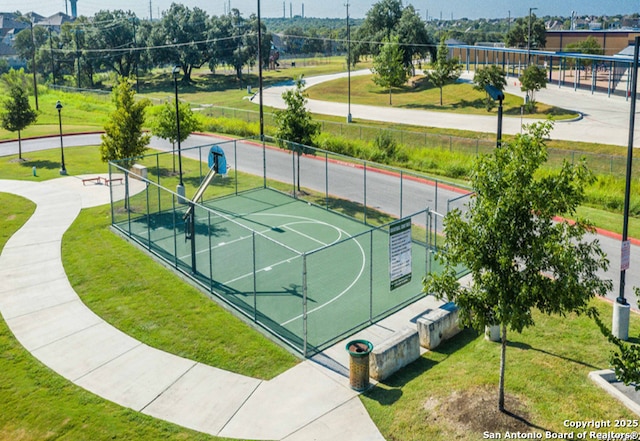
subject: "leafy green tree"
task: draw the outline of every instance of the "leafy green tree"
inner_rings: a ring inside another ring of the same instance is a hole
[[[172,3],[168,11],[164,12],[161,20],[155,25],[150,37],[152,46],[165,46],[160,49],[156,49],[153,53],[156,63],[163,64],[179,65],[184,73],[182,81],[190,82],[193,69],[199,68],[208,63],[211,56],[210,46],[207,40],[209,29],[209,16],[205,11],[197,7],[191,9],[181,4]]]
[[[443,36],[438,47],[436,59],[431,65],[431,69],[426,73],[426,77],[429,82],[440,90],[440,105],[443,106],[443,87],[448,84],[455,82],[461,74],[462,66],[457,58],[449,58],[449,52]]]
[[[397,41],[385,43],[381,49],[378,55],[374,57],[372,71],[374,73],[373,82],[379,86],[389,90],[389,105],[392,105],[392,88],[402,86],[407,80],[410,74],[409,70],[403,63],[403,51]]]
[[[90,39],[94,41],[93,46],[97,48],[117,48],[120,50],[110,52],[100,57],[104,65],[115,71],[120,77],[128,77],[135,73],[135,67],[139,60],[140,55],[140,51],[133,50],[138,41],[137,28],[139,25],[139,20],[133,12],[120,10],[103,10],[96,13],[93,19],[98,25],[91,26],[86,28]],[[127,48],[131,48],[131,50],[124,50]]]
[[[227,64],[234,67],[237,79],[242,81],[242,70],[245,65],[253,65],[257,61],[258,47],[258,23],[256,15],[252,15],[247,19],[243,17],[238,9],[232,9],[231,13],[223,16],[212,18],[209,33],[211,58],[208,63],[210,68],[213,72],[218,64]],[[263,46],[262,45],[263,62],[268,63],[269,53],[271,46],[271,35],[267,33],[265,26],[262,22]]]
[[[486,86],[492,86],[501,91],[503,91],[506,86],[506,74],[499,66],[491,65],[490,66],[479,69],[475,72],[473,82],[474,84],[473,88],[476,90],[485,92],[485,103],[488,112],[493,108],[494,102],[486,90]]]
[[[604,50],[593,36],[590,36],[584,40],[568,44],[566,47],[566,51],[571,52],[576,52],[584,54],[599,55],[604,55]],[[585,66],[592,67],[593,65],[593,60],[585,59],[581,59],[581,64]],[[585,69],[585,80],[587,77],[587,72]]]
[[[2,58],[1,60],[0,58],[0,75],[7,73],[10,69],[10,67],[8,62],[6,59]]]
[[[608,261],[597,240],[591,241],[584,237],[594,229],[586,220],[578,218],[575,223],[553,221],[556,215],[576,216],[576,210],[585,197],[585,188],[595,180],[584,161],[574,164],[564,163],[560,171],[553,174],[539,172],[547,159],[547,150],[544,141],[553,126],[550,122],[531,124],[526,133],[479,159],[474,166],[472,185],[476,193],[465,214],[456,208],[445,216],[445,239],[443,251],[437,256],[445,268],[441,274],[428,274],[424,281],[426,291],[453,301],[459,306],[461,322],[481,331],[487,326],[499,325],[501,329],[501,353],[498,408],[504,412],[504,386],[507,338],[507,329],[517,332],[534,325],[532,310],[536,309],[545,314],[585,313],[594,294],[605,295],[612,282],[599,279],[598,272],[608,267]],[[456,267],[468,267],[473,277],[473,284],[468,288],[461,287],[456,276]]]
[[[176,112],[175,105],[170,102],[166,102],[160,109],[160,110],[151,121],[150,128],[153,135],[169,141],[173,144],[174,152],[174,158],[173,171],[175,174],[175,144],[178,140],[178,133],[176,121]],[[178,107],[178,111],[180,123],[180,134],[179,141],[182,142],[186,140],[191,133],[202,129],[201,122],[192,111],[188,103],[180,102]]]
[[[518,18],[505,36],[505,43],[508,47],[538,49],[543,49],[546,45],[546,27],[543,19],[537,18],[535,14],[531,14],[531,41],[529,46],[526,41],[529,39],[529,16]]]
[[[102,141],[100,148],[101,157],[104,162],[112,160],[123,160],[122,166],[129,169],[135,161],[135,157],[142,155],[146,150],[150,140],[150,135],[143,133],[142,129],[145,121],[145,109],[150,103],[147,99],[139,100],[134,100],[135,92],[132,88],[128,78],[120,78],[112,93],[112,97],[116,108],[104,128],[105,132],[101,137]]]
[[[529,112],[531,112],[535,107],[534,93],[546,87],[547,83],[547,75],[545,69],[539,66],[531,64],[523,71],[523,75],[519,79],[521,83],[521,90],[526,92],[526,105]]]
[[[11,132],[17,131],[19,143],[19,160],[22,160],[21,143],[21,131],[37,120],[37,112],[31,108],[26,91],[22,86],[15,86],[10,89],[9,98],[4,101],[4,111],[0,116],[1,127]]]
[[[402,43],[403,51],[403,63],[406,68],[411,67],[414,59],[418,57],[425,57],[430,53],[429,49],[432,45],[432,41],[423,22],[413,6],[403,7],[401,0],[382,0],[377,3],[367,12],[365,20],[352,36],[352,54],[356,62],[360,57],[368,55],[376,56],[383,47],[379,43],[385,41],[393,41],[396,37],[398,42]]]
[[[313,139],[318,133],[320,129],[320,124],[313,121],[311,114],[306,108],[307,100],[307,96],[303,89],[304,85],[302,76],[296,80],[296,88],[285,91],[282,95],[287,107],[283,110],[276,111],[275,116],[276,127],[277,126],[275,135],[280,146],[285,146],[298,152],[298,190],[300,191],[299,167],[300,157],[305,151],[304,146],[309,146],[313,145]]]

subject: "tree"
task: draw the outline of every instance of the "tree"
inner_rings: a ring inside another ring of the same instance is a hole
[[[403,54],[403,63],[405,67],[410,68],[415,57],[424,57],[430,53],[429,49],[432,45],[432,41],[423,22],[413,6],[402,7],[402,0],[381,0],[369,10],[363,23],[357,30],[353,42],[352,54],[356,62],[363,55],[377,55],[384,46],[380,42],[391,41],[395,38],[402,44]]]
[[[521,83],[521,90],[526,92],[526,103],[528,111],[531,112],[535,106],[534,93],[546,87],[547,83],[547,78],[545,69],[536,65],[530,65],[523,71],[523,75],[519,79]]]
[[[440,89],[440,105],[443,106],[443,87],[448,84],[456,81],[461,74],[462,66],[457,58],[448,58],[448,48],[445,42],[444,38],[442,38],[438,47],[436,58],[434,63],[432,63],[431,70],[426,73],[426,77],[429,82]]]
[[[176,114],[175,105],[170,102],[166,102],[151,122],[151,133],[156,136],[170,141],[174,147],[174,158],[173,171],[175,174],[175,144],[178,140],[178,133],[176,121]],[[190,134],[201,129],[202,125],[200,121],[192,111],[188,103],[179,103],[178,110],[180,122],[180,136],[179,141],[182,142],[186,140]]]
[[[403,65],[403,57],[404,53],[397,41],[385,43],[381,49],[378,55],[374,57],[372,71],[374,73],[373,82],[379,86],[389,90],[389,105],[392,105],[392,88],[402,86],[407,80],[410,74],[409,70]]]
[[[543,49],[546,45],[546,28],[543,19],[538,19],[535,14],[531,14],[531,40],[529,46],[527,43],[529,36],[529,16],[518,18],[505,36],[505,42],[508,47],[539,49]]]
[[[575,216],[577,208],[584,199],[586,186],[595,180],[584,160],[574,165],[565,161],[561,170],[554,174],[540,172],[548,157],[544,141],[553,126],[550,122],[531,124],[526,133],[479,159],[474,166],[472,185],[476,193],[465,214],[458,209],[447,214],[444,221],[445,233],[444,250],[437,256],[444,266],[442,274],[428,274],[424,281],[425,291],[455,302],[459,306],[461,322],[482,331],[486,326],[499,325],[501,329],[501,354],[498,408],[504,412],[504,383],[506,359],[507,329],[518,332],[535,324],[532,313],[534,308],[545,314],[585,313],[594,294],[605,295],[612,281],[602,281],[597,273],[608,268],[608,261],[597,240],[587,241],[584,234],[594,231],[590,223],[579,217],[575,223],[553,221],[556,215]],[[463,289],[456,280],[456,266],[468,267],[473,277],[473,286]]]
[[[572,43],[571,43],[566,46],[566,50],[569,52],[576,52],[584,54],[599,55],[603,55],[604,51],[597,41],[593,36],[589,36],[587,39]],[[593,60],[587,59],[582,59],[581,62],[584,66],[588,66],[592,67],[592,74],[593,72]],[[585,80],[587,77],[587,73],[585,69]]]
[[[281,146],[287,145],[291,150],[295,148],[298,154],[298,189],[300,192],[299,165],[300,157],[304,152],[304,146],[312,145],[314,136],[320,131],[320,124],[313,121],[310,112],[306,109],[307,99],[305,92],[303,90],[304,85],[303,78],[296,79],[296,85],[295,89],[290,89],[283,93],[282,96],[287,106],[285,110],[276,111],[275,115],[277,143]],[[295,146],[291,143],[298,144]]]
[[[478,69],[475,73],[473,81],[475,90],[481,91],[485,91],[485,102],[487,110],[490,111],[493,107],[494,102],[491,98],[486,90],[486,86],[492,86],[501,91],[503,91],[506,86],[506,74],[501,68],[495,65],[490,65],[490,66]]]
[[[211,57],[210,47],[207,41],[209,26],[209,17],[205,11],[197,7],[192,9],[180,4],[172,3],[168,11],[164,12],[162,18],[155,26],[151,35],[151,43],[155,46],[165,45],[162,49],[154,50],[154,57],[157,63],[167,63],[180,66],[184,74],[182,81],[191,82],[191,74],[194,68],[199,68],[206,64]]]
[[[122,167],[129,169],[135,161],[135,157],[142,155],[145,151],[150,140],[150,135],[142,133],[145,117],[145,108],[151,103],[145,99],[137,101],[134,98],[135,93],[132,89],[128,78],[120,78],[112,93],[112,97],[116,108],[104,128],[105,132],[101,137],[102,141],[100,148],[101,157],[103,162],[107,162],[111,160],[123,160]]]
[[[95,41],[95,46],[102,48],[118,48],[118,51],[112,51],[101,55],[101,62],[113,69],[120,77],[128,77],[132,75],[140,57],[140,51],[133,50],[137,44],[138,36],[135,28],[139,26],[139,21],[135,14],[131,11],[115,10],[111,11],[103,10],[96,13],[94,17],[94,22],[100,24],[86,28],[91,40]],[[124,48],[132,48],[128,51]]]
[[[11,88],[9,94],[9,98],[4,101],[4,111],[0,117],[1,127],[4,129],[12,132],[17,131],[19,143],[19,160],[22,160],[21,147],[21,131],[37,120],[37,112],[31,108],[26,91],[23,87],[16,85]]]

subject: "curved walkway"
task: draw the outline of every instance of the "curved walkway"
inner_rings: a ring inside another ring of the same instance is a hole
[[[98,185],[83,185],[80,175],[41,182],[0,180],[0,191],[20,195],[37,203],[37,209],[24,226],[9,239],[0,256],[0,312],[19,342],[45,365],[74,383],[117,404],[199,431],[219,436],[246,439],[305,440],[316,439],[383,440],[354,391],[349,388],[348,380],[334,369],[328,369],[317,361],[307,360],[270,381],[264,381],[224,371],[154,349],[132,338],[108,324],[84,305],[71,286],[64,271],[61,258],[62,236],[83,208],[109,203],[109,187]]]
[[[604,94],[578,90],[568,87],[560,88],[556,85],[550,85],[536,94],[536,101],[580,112],[584,117],[577,121],[558,121],[551,134],[552,139],[628,146],[629,133],[630,102],[623,97],[615,96],[608,97]],[[431,127],[446,128],[492,133],[497,132],[497,118],[493,115],[473,115],[392,107],[351,104],[351,112],[354,119],[366,120]],[[307,108],[314,113],[346,117],[348,110],[348,104],[309,99]],[[282,98],[282,93],[293,86],[293,83],[264,89],[263,95],[264,105],[282,109],[286,107]],[[520,134],[522,123],[528,124],[538,120],[518,117],[503,116],[503,134]],[[348,76],[344,73],[305,78],[306,87]],[[517,79],[509,78],[505,92],[525,98]],[[634,145],[640,148],[640,124],[636,124],[634,135]],[[460,79],[467,82],[473,79],[473,73],[465,72]],[[352,76],[367,75],[371,72],[365,69],[352,72]],[[257,94],[253,101],[258,105],[259,99]],[[639,105],[636,112],[640,112]]]

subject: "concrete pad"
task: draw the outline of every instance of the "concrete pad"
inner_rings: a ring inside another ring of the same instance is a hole
[[[310,440],[319,441],[334,441],[338,440],[361,441],[384,441],[384,439],[366,411],[359,398],[352,398],[352,399],[304,427],[298,431],[286,437],[283,441],[306,441]]]
[[[48,182],[50,188],[60,192],[72,192],[78,194],[81,198],[81,204],[82,208],[87,208],[109,204],[111,201],[111,192],[122,195],[119,199],[124,196],[124,174],[120,173],[116,173],[111,176],[112,179],[123,178],[123,183],[115,182],[112,187],[103,183],[89,182],[83,183],[83,179],[99,177],[109,179],[109,173],[72,176],[52,180]],[[133,195],[145,190],[147,185],[143,182],[135,179],[129,179],[129,194]]]
[[[589,378],[613,397],[620,401],[623,404],[631,411],[640,416],[640,392],[636,391],[634,385],[625,386],[622,382],[618,380],[614,371],[610,369],[594,371],[589,373]]]
[[[32,352],[34,356],[55,371],[66,378],[78,384],[78,379],[84,376],[142,344],[142,343],[103,322],[42,347]]]
[[[4,284],[0,289],[0,310],[6,321],[20,316],[78,299],[71,287],[66,276],[44,281],[32,280],[30,285],[19,287],[15,287],[11,290],[4,290]],[[0,273],[0,279],[4,279],[2,273]]]
[[[104,321],[88,309],[80,300],[76,299],[70,302],[48,308],[7,320],[8,324],[20,342],[27,350],[32,351],[93,326]]]
[[[347,385],[338,383],[310,361],[305,361],[268,382],[263,382],[256,391],[218,435],[224,437],[230,437],[246,439],[282,439],[298,430],[348,401],[356,395]]]
[[[256,379],[232,373],[198,363],[143,410],[143,413],[165,420],[202,432],[217,435],[242,405],[263,381]]]
[[[121,405],[139,411],[147,406],[180,378],[196,365],[196,362],[167,353],[136,342],[138,346],[115,357],[75,381],[80,386],[96,394]]]

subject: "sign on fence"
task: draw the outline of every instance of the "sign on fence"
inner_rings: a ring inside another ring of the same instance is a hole
[[[390,263],[389,267],[390,275],[390,289],[393,290],[411,281],[412,273],[412,251],[411,228],[411,218],[397,221],[390,225],[389,242],[389,249]]]

